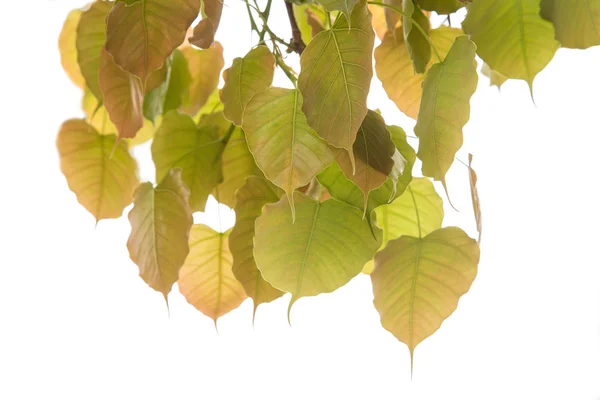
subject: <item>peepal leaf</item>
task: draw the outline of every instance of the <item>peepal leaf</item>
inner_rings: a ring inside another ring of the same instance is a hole
[[[283,292],[275,288],[263,278],[255,263],[253,251],[253,242],[255,235],[255,221],[261,214],[263,205],[278,202],[283,193],[263,178],[255,177],[249,177],[244,185],[237,193],[237,201],[235,209],[236,223],[229,237],[229,245],[233,258],[233,272],[238,281],[243,285],[247,295],[253,299],[254,305],[254,315],[259,304],[270,302],[282,296]]]
[[[249,148],[253,155],[258,166],[269,180],[286,192],[293,212],[293,193],[295,189],[305,186],[321,171],[333,162],[333,157],[326,143],[320,138],[316,134],[307,123],[306,118],[302,112],[303,97],[297,89],[270,88],[255,95],[247,105],[244,112],[242,125],[247,137]]]
[[[192,216],[188,205],[189,191],[181,179],[181,171],[173,168],[155,188],[148,182],[141,184],[137,189],[134,196],[134,206],[129,214],[129,219],[132,229],[127,244],[131,259],[136,263],[140,270],[140,276],[151,288],[162,293],[166,300],[172,286],[178,279],[179,271],[189,252],[188,242],[190,229],[192,225]]]
[[[264,206],[262,215],[255,222],[254,253],[256,264],[265,280],[278,289],[292,294],[288,315],[294,302],[303,297],[332,292],[345,284],[360,272],[364,263],[373,257],[381,242],[381,233],[379,229],[374,229],[375,239],[367,221],[363,220],[361,211],[332,198],[321,203],[296,191],[294,198],[296,209],[296,221],[292,224],[291,211],[285,198],[276,203]]]
[[[70,12],[65,20],[59,36],[58,45],[60,54],[61,62],[63,69],[71,81],[80,88],[85,89],[85,81],[83,77],[79,66],[77,62],[76,33],[80,20],[82,14],[81,10],[75,9]]]
[[[414,26],[413,20],[427,33],[430,29],[430,24],[429,20],[417,6],[416,7],[412,0],[403,0],[403,10],[405,14],[411,16],[412,20],[403,15],[402,24],[404,39],[408,53],[413,65],[415,73],[421,74],[425,72],[428,64],[431,58],[431,48],[427,39],[419,29]]]
[[[225,83],[219,94],[224,107],[223,113],[227,119],[240,126],[242,122],[242,117],[246,106],[252,97],[257,93],[268,88],[272,82],[275,69],[275,58],[268,48],[262,44],[249,51],[243,58],[235,58],[230,68],[224,71],[223,76]]]
[[[187,61],[192,80],[189,86],[189,91],[183,102],[182,111],[190,115],[195,115],[206,102],[218,86],[220,73],[224,65],[223,52],[223,48],[219,42],[215,42],[214,46],[205,50],[198,50],[191,47],[187,47],[181,50]]]
[[[162,67],[167,58],[184,40],[187,30],[199,13],[200,5],[200,0],[141,0],[127,3],[120,1],[115,4],[107,19],[107,38],[105,48],[114,58],[117,65],[141,79],[143,87],[152,72]]]
[[[418,119],[414,131],[419,138],[419,149],[417,155],[422,161],[422,174],[440,181],[445,182],[445,175],[452,164],[456,153],[462,145],[463,139],[462,129],[469,119],[470,113],[470,99],[476,89],[478,77],[474,63],[475,51],[475,46],[467,36],[460,36],[456,40],[443,62],[433,65],[428,72],[423,85],[423,94]]]
[[[555,36],[562,46],[568,48],[585,49],[593,46],[600,45],[600,0],[541,0],[541,16],[545,19],[553,23],[555,30]]]
[[[191,227],[189,242],[190,251],[181,269],[178,284],[179,290],[189,303],[216,322],[218,318],[238,307],[246,297],[244,289],[234,276],[232,270],[232,255],[229,249],[228,240],[230,231],[224,232],[217,232],[205,225],[196,224]]]
[[[214,41],[214,37],[219,25],[223,7],[223,0],[203,0],[203,9],[204,17],[193,30],[193,36],[189,40],[190,43],[203,49],[208,49]]]
[[[107,218],[117,218],[121,216],[125,207],[131,203],[133,196],[133,192],[139,183],[136,175],[137,169],[137,163],[130,154],[126,143],[122,142],[116,143],[117,139],[115,135],[101,135],[91,126],[82,120],[73,119],[67,121],[61,126],[57,139],[57,146],[60,157],[60,166],[70,188],[77,196],[78,201],[94,216],[97,221]]]
[[[467,292],[476,276],[480,253],[477,243],[457,227],[449,227],[437,230],[422,238],[404,236],[389,242],[386,248],[375,255],[375,269],[371,275],[374,297],[374,305],[380,315],[383,327],[408,346],[411,354],[411,370],[415,347],[439,328],[443,321],[453,313],[461,296]]]
[[[367,112],[366,100],[372,76],[372,66],[371,57],[375,35],[371,23],[371,15],[364,0],[355,6],[349,21],[344,15],[339,15],[332,28],[318,34],[308,45],[300,58],[301,70],[298,81],[298,87],[304,99],[303,110],[311,127],[332,146],[344,149],[349,153],[352,165],[354,165],[353,145],[359,128]]]
[[[468,163],[469,171],[469,178],[473,208],[475,217],[478,234],[479,234],[477,242],[479,244],[481,240],[482,228],[482,217],[480,201],[477,188],[477,175],[471,165],[473,157],[470,153],[468,158],[469,164]]]
[[[356,4],[359,3],[359,0],[320,0],[318,3],[322,5],[326,10],[330,12],[335,11],[339,11],[345,15],[349,19],[352,12]]]

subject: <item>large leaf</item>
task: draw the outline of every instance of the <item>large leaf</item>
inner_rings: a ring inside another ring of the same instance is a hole
[[[386,248],[378,253],[375,258],[375,269],[371,275],[374,295],[374,304],[380,315],[383,327],[408,346],[411,354],[411,369],[415,347],[439,328],[442,323],[456,309],[459,298],[468,291],[476,275],[480,252],[477,243],[457,227],[449,227],[437,230],[421,239],[405,235],[396,240],[390,241]]]
[[[137,0],[128,4],[120,1],[115,4],[107,19],[107,32],[106,49],[113,57],[117,65],[141,79],[143,86],[152,72],[162,67],[166,59],[183,41],[189,27],[198,15],[200,7],[200,0]]]
[[[366,6],[366,2],[362,1],[354,7],[349,23],[346,17],[340,13],[331,29],[319,33],[304,50],[301,57],[301,72],[299,76],[298,85],[304,99],[303,110],[311,127],[331,145],[347,150],[354,165],[354,157],[352,149],[359,128],[367,112],[366,101],[372,76],[372,66],[371,57],[375,35],[371,23],[371,15]]]
[[[110,3],[106,1],[99,0],[94,2],[81,16],[81,21],[78,26],[76,43],[78,64],[85,79],[86,85],[97,99],[102,100],[102,93],[99,82],[98,76],[101,60],[102,50],[106,41],[106,19],[114,3]]]
[[[255,225],[254,254],[257,266],[265,280],[278,289],[292,294],[288,314],[294,302],[302,297],[332,292],[345,284],[360,272],[364,263],[373,257],[381,242],[381,232],[375,228],[375,239],[367,222],[363,220],[361,211],[337,200],[330,199],[322,203],[297,192],[293,195],[296,206],[296,222],[292,223],[291,211],[286,199],[265,206]]]
[[[60,166],[70,188],[77,196],[78,201],[98,220],[106,218],[117,218],[121,216],[124,208],[131,203],[134,190],[139,183],[136,175],[137,169],[137,163],[129,153],[127,144],[123,142],[116,143],[117,139],[115,135],[101,135],[91,126],[82,120],[75,119],[67,121],[61,126],[57,139],[57,146],[60,157]]]
[[[551,23],[542,19],[540,15],[540,0],[506,0],[502,1],[488,0],[474,0],[470,6],[467,16],[463,23],[463,28],[477,46],[477,54],[493,69],[509,78],[523,79],[532,87],[535,76],[550,62],[559,46],[558,42],[554,38],[554,29]]]
[[[320,0],[319,2],[326,10],[330,12],[335,11],[339,11],[344,14],[348,18],[350,18],[352,12],[356,4],[359,3],[359,0]]]
[[[571,48],[584,49],[588,48],[592,46],[600,45],[600,0],[541,0],[541,16],[554,24],[556,38],[563,47]]]
[[[228,240],[230,231],[224,232],[217,232],[207,226],[200,224],[196,224],[191,227],[189,243],[190,251],[180,272],[178,283],[179,290],[189,303],[197,309],[214,320],[216,325],[217,319],[239,306],[246,297],[244,289],[234,276],[232,270],[232,255],[229,249]]]
[[[456,0],[415,0],[416,4],[418,4],[421,9],[429,11],[434,11],[439,14],[450,14],[455,12],[464,6],[463,2]]]
[[[133,138],[143,125],[143,104],[144,92],[141,81],[135,76],[120,68],[114,61],[111,55],[105,50],[102,51],[99,72],[99,83],[104,103],[111,120],[117,128],[119,138]]]
[[[478,192],[477,187],[477,175],[472,166],[472,161],[473,157],[472,154],[469,154],[469,162],[468,166],[469,170],[469,178],[473,208],[478,234],[479,234],[477,242],[480,243],[481,239],[482,229],[482,217],[480,201]]]
[[[268,88],[272,82],[275,69],[275,58],[266,46],[260,45],[250,51],[242,58],[235,58],[230,68],[224,71],[223,76],[225,83],[220,92],[220,98],[224,106],[224,113],[227,118],[239,126],[242,122],[242,117],[245,107],[253,96],[257,93]]]
[[[225,144],[220,139],[222,127],[214,122],[212,116],[205,116],[197,126],[189,116],[172,111],[165,115],[160,126],[157,130],[152,145],[152,157],[156,167],[156,178],[158,182],[173,168],[180,168],[182,180],[190,190],[190,206],[192,211],[203,211],[208,197],[212,191],[222,180],[220,157]]]
[[[193,30],[193,35],[189,40],[190,43],[203,49],[207,49],[214,43],[214,37],[219,25],[223,7],[223,0],[203,0],[203,11],[204,17]]]
[[[431,48],[428,40],[419,29],[415,27],[415,23],[419,25],[424,32],[429,32],[430,28],[430,24],[429,20],[423,13],[420,8],[413,3],[413,0],[403,0],[403,12],[407,15],[402,18],[402,25],[404,41],[414,68],[415,73],[421,74],[425,72],[428,64],[431,58]]]
[[[188,205],[189,191],[181,179],[181,171],[173,168],[155,188],[148,182],[141,184],[137,189],[134,196],[134,206],[129,214],[129,219],[132,229],[127,244],[131,259],[138,265],[142,279],[152,288],[162,293],[166,300],[173,284],[177,281],[179,272],[189,252],[188,242],[190,229],[192,225],[192,216]]]
[[[75,9],[70,12],[65,20],[59,36],[58,44],[62,66],[66,74],[75,85],[81,88],[85,88],[85,82],[79,66],[77,62],[76,33],[82,14],[81,10]]]
[[[445,183],[445,175],[452,164],[456,153],[462,145],[462,129],[469,119],[470,113],[470,99],[475,91],[478,79],[474,61],[476,47],[467,36],[460,36],[456,40],[443,62],[433,65],[428,72],[423,85],[423,94],[418,119],[414,131],[419,138],[419,145],[418,156],[422,161],[422,170],[423,174]]]
[[[283,295],[282,291],[276,289],[263,278],[255,263],[253,250],[254,246],[253,242],[255,235],[255,221],[261,214],[262,207],[266,204],[277,202],[282,197],[282,192],[264,179],[256,177],[249,177],[244,185],[237,193],[237,203],[235,209],[236,223],[229,237],[229,245],[233,258],[233,273],[238,280],[243,285],[247,295],[253,299],[254,305],[254,315],[259,305],[276,299]]]
[[[326,143],[318,137],[308,124],[302,110],[303,97],[297,89],[270,88],[255,95],[246,106],[243,117],[243,127],[247,137],[249,149],[253,154],[258,166],[269,180],[286,192],[293,210],[293,193],[295,189],[305,186],[321,171],[333,162],[333,157]]]
[[[425,75],[415,73],[406,46],[403,41],[401,32],[395,34],[391,31],[383,39],[381,45],[376,48],[374,53],[376,73],[388,96],[402,112],[413,119],[417,119],[418,115],[422,92],[422,85]],[[442,58],[446,56],[456,37],[463,34],[462,30],[443,26],[429,31],[430,38]],[[437,60],[432,58],[429,67]]]
[[[224,64],[223,53],[223,49],[219,42],[215,42],[214,46],[205,50],[197,50],[191,47],[187,47],[181,50],[186,58],[188,64],[188,68],[191,74],[192,80],[189,87],[189,91],[183,102],[182,111],[194,116],[207,101],[210,96],[215,90],[219,82],[219,77]]]

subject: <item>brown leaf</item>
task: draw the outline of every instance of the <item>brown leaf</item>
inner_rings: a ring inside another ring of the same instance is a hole
[[[219,25],[221,17],[223,5],[223,0],[204,0],[204,12],[205,16],[194,29],[193,36],[189,39],[190,43],[204,49],[208,49],[214,41],[214,37]]]
[[[217,88],[221,71],[224,65],[223,48],[219,42],[215,42],[213,47],[203,50],[198,50],[191,47],[186,47],[181,50],[185,57],[188,63],[188,68],[192,77],[192,81],[189,87],[188,93],[180,110],[190,115],[195,115],[206,102],[213,91]]]

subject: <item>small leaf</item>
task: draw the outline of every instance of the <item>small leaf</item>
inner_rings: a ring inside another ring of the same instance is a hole
[[[200,224],[192,225],[190,233],[189,244],[190,251],[180,272],[178,283],[179,290],[189,303],[216,322],[218,318],[238,307],[246,297],[244,289],[234,276],[232,270],[232,255],[229,249],[228,240],[230,231],[219,233],[207,226]]]
[[[419,29],[413,26],[413,20],[427,33],[430,29],[430,24],[429,20],[423,13],[417,5],[416,7],[412,0],[403,0],[403,10],[405,14],[411,16],[412,20],[403,16],[402,24],[404,39],[409,55],[416,73],[420,74],[424,73],[431,58],[431,48],[427,39]]]
[[[481,240],[482,228],[482,219],[481,206],[477,188],[477,175],[471,165],[473,157],[472,154],[469,154],[469,178],[473,208],[475,217],[478,234],[479,234],[477,242],[479,244]]]
[[[61,31],[59,37],[58,45],[60,54],[61,62],[63,69],[71,81],[77,86],[82,89],[85,89],[85,82],[79,66],[77,62],[76,33],[82,13],[78,8],[70,12],[65,20]]]
[[[461,8],[464,7],[464,4],[457,0],[415,0],[415,2],[421,9],[429,11],[435,11],[436,13],[441,15],[454,13]]]
[[[189,86],[189,90],[188,94],[185,98],[181,110],[190,115],[195,115],[206,102],[218,86],[220,73],[224,65],[223,53],[223,49],[220,43],[216,42],[211,48],[204,50],[198,50],[191,47],[187,47],[181,50],[187,61],[192,80]]]
[[[246,106],[243,117],[243,127],[247,137],[249,148],[253,155],[258,166],[269,180],[285,191],[293,209],[293,193],[295,189],[305,186],[321,171],[333,162],[333,157],[326,143],[310,128],[302,111],[303,97],[297,89],[270,88],[255,95]]]
[[[266,46],[259,45],[246,54],[244,58],[235,58],[230,68],[224,71],[223,76],[225,83],[220,92],[220,98],[224,106],[224,115],[229,120],[240,126],[242,122],[242,117],[245,107],[253,96],[257,93],[268,88],[272,82],[275,69],[275,58]]]
[[[482,66],[481,70],[482,74],[490,78],[490,86],[497,86],[499,90],[500,88],[508,79],[508,78],[496,71],[491,69],[488,65],[484,63]]]
[[[446,173],[452,164],[456,153],[462,145],[462,128],[468,122],[470,114],[470,99],[476,89],[478,77],[474,64],[475,51],[476,47],[466,36],[461,36],[456,39],[454,44],[443,62],[435,64],[430,68],[423,84],[423,95],[419,115],[414,131],[419,138],[419,148],[417,156],[422,160],[422,171],[425,176],[432,177],[436,180],[444,182]]]
[[[332,292],[345,284],[360,272],[364,263],[373,257],[381,242],[381,233],[376,227],[373,235],[368,223],[362,219],[362,211],[333,199],[321,203],[296,191],[294,198],[296,209],[296,221],[292,224],[291,211],[286,199],[265,206],[255,225],[254,254],[257,266],[265,280],[278,289],[292,294],[288,314],[294,302],[302,297]]]
[[[438,330],[443,321],[453,313],[461,296],[467,292],[476,276],[480,253],[477,243],[457,227],[449,227],[435,231],[421,239],[409,236],[404,236],[389,242],[386,248],[378,253],[375,258],[375,269],[371,275],[374,297],[374,305],[380,315],[383,327],[408,346],[411,354],[411,371],[413,360],[414,349],[418,344]]]
[[[121,216],[125,207],[131,203],[134,190],[139,183],[136,175],[137,171],[137,163],[129,153],[127,144],[123,142],[116,143],[117,139],[115,135],[101,135],[91,126],[82,120],[73,119],[67,121],[62,125],[57,138],[57,147],[59,152],[61,169],[67,180],[69,187],[77,196],[78,201],[95,217],[97,221],[107,218],[117,218]]]
[[[193,30],[193,35],[189,40],[190,43],[203,49],[207,49],[214,43],[214,37],[219,25],[221,17],[223,5],[223,0],[203,0],[203,11],[204,17]]]
[[[354,7],[349,23],[344,15],[339,15],[331,29],[321,32],[313,39],[303,52],[300,60],[301,70],[298,81],[298,86],[304,98],[303,110],[311,127],[332,146],[344,149],[349,153],[352,164],[354,164],[354,157],[352,149],[359,128],[367,112],[366,101],[372,76],[372,67],[371,56],[375,37],[371,23],[371,15],[364,0]]]
[[[261,215],[261,211],[264,205],[277,202],[281,197],[283,193],[266,180],[258,177],[249,177],[244,185],[237,193],[237,201],[235,209],[236,223],[229,237],[229,245],[233,258],[233,273],[238,280],[243,285],[247,295],[253,299],[254,305],[254,315],[258,306],[281,297],[284,293],[264,280],[255,263],[253,249],[253,242],[255,235],[255,221]]]
[[[319,0],[319,4],[321,4],[327,11],[331,12],[335,11],[339,11],[344,14],[349,20],[351,15],[356,4],[359,3],[359,0]]]
[[[169,55],[183,42],[188,28],[198,15],[200,7],[200,0],[138,0],[128,4],[120,1],[115,4],[107,19],[107,33],[106,50],[113,56],[115,63],[123,69],[140,78],[143,86],[152,72],[161,68]]]
[[[556,31],[555,36],[562,46],[567,48],[586,49],[593,46],[600,45],[600,0],[587,0],[583,1],[563,0],[541,0],[541,16],[545,19],[552,22]]]
[[[181,172],[175,168],[168,173],[155,189],[150,182],[142,183],[137,189],[134,196],[134,206],[129,214],[129,219],[132,229],[127,244],[131,259],[139,266],[141,278],[152,288],[162,293],[166,300],[173,284],[177,281],[179,272],[189,252],[188,242],[190,229],[192,225],[192,216],[188,205],[189,191],[181,179]]]

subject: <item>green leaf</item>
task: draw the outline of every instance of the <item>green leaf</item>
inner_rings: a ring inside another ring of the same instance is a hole
[[[113,56],[115,63],[123,69],[140,78],[143,86],[152,72],[162,67],[166,59],[183,41],[188,28],[196,18],[200,9],[200,0],[140,0],[127,4],[121,1],[116,2],[107,19],[107,38],[105,48]]]
[[[581,49],[585,49],[593,46],[600,45],[600,0],[541,0],[541,16],[545,19],[552,22],[554,26],[556,38],[563,47]]]
[[[129,219],[132,229],[127,244],[131,259],[139,266],[141,278],[152,288],[162,293],[166,300],[173,284],[177,281],[179,272],[189,252],[188,242],[190,229],[192,225],[192,216],[188,205],[189,191],[181,179],[181,171],[173,168],[155,188],[148,182],[141,184],[137,189],[134,195],[134,206],[129,214]]]
[[[82,11],[78,9],[75,9],[70,12],[65,20],[59,36],[58,44],[62,66],[64,71],[72,82],[81,89],[85,89],[85,81],[77,61],[78,54],[76,46],[77,28],[81,19]]]
[[[322,5],[326,10],[330,12],[335,11],[339,11],[343,13],[349,20],[351,15],[357,3],[359,3],[359,0],[319,0],[318,3]]]
[[[187,47],[181,50],[187,61],[192,78],[187,96],[185,96],[181,111],[191,115],[196,115],[200,109],[208,100],[211,95],[218,86],[220,73],[224,65],[223,52],[223,48],[219,42],[215,42],[211,48],[204,50],[198,50],[191,47]]]
[[[286,199],[264,206],[262,215],[255,222],[254,254],[257,266],[265,280],[278,289],[292,294],[288,314],[295,301],[302,297],[332,292],[345,284],[360,272],[364,263],[373,257],[381,242],[381,232],[375,228],[375,239],[367,222],[362,219],[362,213],[357,209],[334,199],[330,199],[322,203],[297,192],[293,195],[296,206],[296,222],[292,223],[291,211]]]
[[[95,217],[96,221],[107,218],[117,218],[121,216],[124,208],[131,203],[134,190],[139,183],[137,177],[137,163],[129,153],[127,144],[121,141],[117,145],[117,139],[115,135],[101,135],[83,120],[74,119],[66,121],[61,127],[57,139],[57,146],[60,157],[60,166],[70,188],[77,196],[78,201]]]
[[[301,34],[302,41],[306,45],[312,41],[313,37],[325,29],[327,18],[327,14],[321,5],[314,3],[309,3],[300,5],[294,4],[293,9],[294,16]]]
[[[172,110],[177,110],[183,103],[189,94],[190,86],[192,82],[192,77],[189,72],[187,59],[181,51],[175,50],[172,55],[171,70],[167,92],[166,92],[164,101],[163,110],[165,113]],[[206,79],[205,75],[202,79]]]
[[[223,128],[221,123],[215,123],[215,118],[211,115],[203,117],[198,125],[188,116],[172,111],[165,115],[161,124],[157,130],[152,145],[152,156],[156,169],[156,178],[159,182],[173,168],[180,168],[182,180],[190,190],[190,207],[192,212],[203,211],[208,197],[212,190],[223,180],[220,159],[225,144],[219,139]]]
[[[212,318],[216,325],[217,319],[238,307],[246,297],[244,289],[234,276],[232,270],[232,255],[229,249],[228,240],[230,231],[219,233],[207,226],[200,224],[196,224],[191,227],[189,242],[190,251],[181,269],[178,284],[179,290],[189,303],[204,314]]]
[[[351,26],[344,15],[339,15],[331,29],[319,33],[304,50],[301,57],[301,71],[298,81],[298,86],[304,98],[303,110],[311,127],[331,145],[348,151],[352,164],[354,164],[354,157],[352,149],[359,128],[367,112],[366,100],[372,76],[372,64],[371,57],[375,35],[371,23],[371,15],[366,6],[366,2],[362,1],[354,7],[350,20]]]
[[[472,161],[473,157],[472,154],[469,154],[469,162],[468,166],[469,170],[469,178],[473,208],[478,234],[479,234],[477,242],[479,244],[481,240],[482,228],[482,219],[481,206],[478,192],[477,187],[477,175],[472,166]]]
[[[461,36],[456,39],[454,44],[443,62],[433,65],[428,72],[423,85],[423,94],[418,119],[414,131],[419,138],[419,148],[417,156],[422,160],[422,174],[444,182],[446,173],[452,164],[456,153],[462,145],[462,128],[468,122],[470,114],[470,99],[475,91],[478,79],[474,62],[476,46],[465,36]]]
[[[423,35],[419,29],[414,27],[413,20],[427,33],[430,29],[430,24],[429,20],[423,13],[420,8],[413,3],[413,0],[403,0],[403,10],[405,14],[411,16],[412,20],[403,15],[402,24],[404,41],[414,68],[415,73],[422,74],[426,71],[429,62],[431,58],[431,48],[427,38]]]
[[[166,96],[170,83],[172,72],[171,68],[172,58],[168,57],[161,69],[155,72],[162,76],[157,82],[161,82],[154,88],[145,94],[143,106],[143,116],[154,123],[157,117],[161,116],[163,113]]]
[[[203,0],[203,18],[193,30],[193,35],[189,40],[190,43],[203,49],[208,49],[213,44],[216,31],[217,31],[220,22],[223,6],[223,0]]]
[[[320,139],[307,123],[306,118],[302,112],[303,99],[299,91],[295,89],[270,88],[255,95],[247,105],[243,115],[243,127],[247,137],[249,148],[253,155],[259,168],[264,172],[266,178],[285,191],[292,207],[293,215],[293,193],[295,189],[305,186],[321,171],[333,162],[333,157],[326,143]]]
[[[255,221],[261,214],[263,205],[278,202],[283,193],[263,178],[249,177],[243,187],[237,193],[237,201],[235,209],[236,223],[229,238],[229,245],[233,258],[233,272],[238,281],[243,285],[247,295],[253,299],[254,305],[254,316],[258,306],[276,299],[283,295],[283,292],[275,288],[263,278],[255,263],[253,249],[253,242],[255,235]]]
[[[416,3],[421,9],[429,11],[434,11],[440,15],[449,14],[456,12],[460,8],[464,7],[464,4],[457,0],[415,0]]]
[[[521,79],[527,81],[531,89],[536,75],[550,62],[559,46],[558,42],[554,38],[554,29],[551,23],[542,19],[540,15],[540,0],[507,0],[503,1],[485,0],[474,0],[470,6],[467,16],[463,23],[463,28],[477,46],[477,54],[494,70],[509,78]]]
[[[374,297],[374,305],[380,315],[383,327],[408,346],[411,354],[411,371],[414,351],[417,345],[436,331],[445,319],[449,317],[456,308],[459,298],[468,291],[476,275],[480,254],[478,244],[457,227],[449,227],[434,231],[421,239],[405,235],[396,240],[390,241],[386,248],[378,253],[375,258],[375,269],[371,275]]]
[[[508,78],[496,71],[491,69],[488,65],[484,63],[482,66],[481,71],[483,75],[487,76],[490,80],[490,86],[497,86],[499,90],[500,88],[508,79]]]

